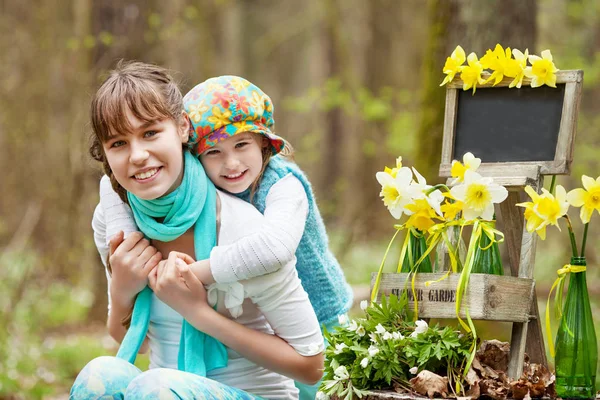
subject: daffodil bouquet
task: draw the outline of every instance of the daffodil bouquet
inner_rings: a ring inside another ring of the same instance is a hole
[[[556,88],[556,74],[558,70],[554,64],[550,50],[541,51],[541,57],[529,54],[527,49],[523,52],[517,49],[504,48],[498,43],[494,50],[488,49],[485,55],[479,59],[476,53],[471,52],[467,57],[463,48],[459,44],[447,59],[443,68],[443,73],[447,75],[440,85],[442,86],[453,81],[458,73],[463,84],[463,90],[473,89],[473,95],[477,86],[493,81],[493,86],[498,85],[505,77],[514,78],[508,87],[522,87],[524,77],[531,78],[531,88],[547,85]],[[490,77],[484,79],[484,70],[491,71]],[[527,60],[531,65],[527,66]]]
[[[596,337],[587,288],[585,252],[589,225],[594,210],[600,212],[600,177],[594,179],[583,174],[582,179],[583,188],[577,188],[567,192],[563,186],[555,184],[556,180],[554,176],[549,190],[544,189],[538,194],[531,186],[525,189],[531,200],[517,205],[525,208],[526,228],[528,232],[535,232],[543,241],[546,237],[546,227],[555,226],[560,230],[559,220],[565,219],[572,254],[571,262],[557,271],[558,277],[551,288],[546,309],[546,328],[550,352],[555,358],[557,394],[561,397],[580,398],[595,397],[595,379],[598,354]],[[584,226],[580,250],[579,251],[571,220],[568,213],[570,207],[580,208],[579,217]],[[550,297],[556,288],[555,307],[556,317],[560,319],[556,340],[556,350],[552,338],[550,322]],[[563,308],[562,300],[564,281],[567,275],[570,275],[567,297]]]
[[[502,241],[503,235],[493,227],[494,205],[503,201],[508,193],[505,188],[494,183],[491,178],[483,177],[476,172],[482,161],[471,153],[466,153],[462,163],[455,160],[452,164],[451,174],[454,178],[451,189],[445,185],[429,186],[424,177],[414,168],[402,167],[402,157],[396,159],[396,166],[377,173],[376,177],[382,188],[380,194],[385,205],[396,220],[406,219],[404,223],[394,224],[396,231],[389,244],[379,270],[380,275],[392,244],[399,232],[403,230],[407,231],[400,253],[397,272],[432,272],[430,257],[441,243],[447,250],[450,260],[449,272],[461,272],[464,266],[470,271],[502,274],[502,268],[496,266],[500,262],[497,244]],[[473,225],[473,235],[465,258],[461,258],[460,245],[460,230],[467,225]],[[377,294],[379,280],[377,280],[373,296]],[[494,268],[482,268],[486,265]]]
[[[428,185],[424,177],[415,169],[402,166],[401,156],[396,161],[396,166],[377,173],[376,177],[382,187],[380,195],[394,219],[405,219],[404,223],[394,225],[396,232],[393,236],[383,257],[371,295],[371,302],[376,299],[385,262],[391,246],[399,232],[403,230],[407,231],[400,253],[397,272],[408,272],[412,279],[407,279],[406,284],[410,281],[413,295],[414,317],[418,318],[418,303],[415,288],[415,273],[431,272],[431,268],[423,269],[421,265],[430,265],[430,255],[443,244],[450,259],[450,266],[445,274],[440,280],[444,279],[451,273],[460,273],[456,290],[456,316],[463,329],[474,337],[470,355],[466,364],[466,373],[475,355],[476,334],[474,326],[466,309],[467,321],[463,321],[460,316],[462,300],[468,285],[470,276],[472,272],[502,274],[498,243],[503,241],[503,234],[494,228],[494,205],[504,201],[508,195],[506,188],[493,182],[492,178],[482,176],[476,172],[482,161],[471,153],[466,153],[463,157],[463,163],[454,159],[450,173],[454,179],[450,187],[442,184],[433,186]],[[466,226],[472,226],[472,232],[465,258],[461,258],[460,245],[462,230]]]

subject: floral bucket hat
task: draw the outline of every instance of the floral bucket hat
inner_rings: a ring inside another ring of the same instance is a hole
[[[240,133],[251,132],[260,134],[268,138],[271,145],[273,154],[279,153],[284,147],[284,140],[270,131],[274,125],[272,100],[259,88],[244,78],[234,76],[222,76],[211,78],[191,89],[183,98],[184,108],[191,121],[191,131],[188,143],[194,155],[198,156],[221,141]]]

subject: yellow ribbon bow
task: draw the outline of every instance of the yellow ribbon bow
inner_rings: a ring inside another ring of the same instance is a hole
[[[564,286],[564,281],[568,273],[578,273],[586,271],[586,266],[580,266],[568,264],[556,271],[558,276],[552,286],[548,296],[545,317],[546,328],[550,353],[553,358],[555,355],[554,341],[552,339],[550,316],[550,299],[553,291],[557,289],[555,296],[555,313],[558,320],[562,317],[562,297]]]

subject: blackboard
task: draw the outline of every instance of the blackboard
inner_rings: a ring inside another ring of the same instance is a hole
[[[485,162],[508,162],[553,161],[555,157],[561,121],[565,91],[565,84],[560,84],[555,88],[545,86],[534,88],[528,86],[517,89],[504,87],[496,88],[479,88],[474,95],[469,91],[459,91],[458,96],[458,105],[453,159],[461,160],[465,153],[470,151]]]
[[[464,92],[462,81],[456,80],[447,84],[441,160],[439,173],[441,177],[451,177],[452,160],[460,160],[467,151],[482,159],[480,170],[497,177],[516,178],[515,185],[520,186],[522,179],[534,170],[540,175],[568,174],[572,163],[579,105],[582,90],[583,70],[563,70],[556,73],[556,88],[545,86],[531,88],[531,79],[524,77],[522,88],[508,88],[513,79],[506,77],[494,86],[492,81],[478,86],[475,94],[470,90]],[[490,74],[484,72],[483,79],[489,78]]]

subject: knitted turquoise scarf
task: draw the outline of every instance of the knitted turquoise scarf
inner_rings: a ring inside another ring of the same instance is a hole
[[[172,193],[154,200],[143,200],[128,192],[127,195],[137,226],[148,238],[166,242],[174,240],[194,226],[195,260],[208,259],[211,250],[216,244],[216,189],[207,176],[199,161],[187,151],[184,151],[184,175],[181,185]],[[178,358],[178,369],[204,376],[209,370],[226,367],[227,363],[227,352],[225,346],[215,339],[199,331],[184,320],[182,328]],[[131,325],[127,332],[116,356],[133,363],[147,333],[152,299],[152,290],[147,287],[138,294],[134,306]],[[165,218],[161,224],[155,218]]]

